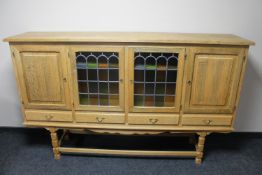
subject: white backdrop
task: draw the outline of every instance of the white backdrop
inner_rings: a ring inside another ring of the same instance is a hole
[[[0,0],[0,39],[16,34],[29,31],[132,31],[155,32],[176,32],[207,33],[233,33],[252,40],[256,42],[256,46],[250,48],[247,71],[241,96],[240,105],[238,109],[238,116],[235,127],[239,131],[262,131],[262,9],[262,0],[173,0],[85,0],[11,0]],[[20,107],[18,97],[14,75],[9,52],[8,44],[1,41],[0,44],[0,126],[22,126]]]

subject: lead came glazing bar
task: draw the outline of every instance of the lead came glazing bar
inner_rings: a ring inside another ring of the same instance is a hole
[[[166,96],[167,82],[166,84],[167,80],[167,74],[168,68],[169,60],[167,60],[166,63],[165,77],[165,90],[164,103],[164,105],[166,100]]]
[[[107,63],[108,67],[107,72],[107,88],[108,96],[107,94],[108,101],[107,103],[109,103],[106,105],[110,105],[110,94],[109,96],[110,92],[110,88],[109,77],[109,70],[110,64],[109,59],[107,59]],[[113,52],[113,54],[114,54],[114,53]]]
[[[177,63],[178,53],[170,53],[162,52],[164,53],[150,52],[135,52],[134,55],[134,71],[135,75],[134,84],[134,90],[136,90],[134,101],[134,106],[153,106],[162,107],[166,106],[165,101],[167,101],[167,97],[169,97],[167,106],[174,102],[175,99],[173,98],[171,102],[171,97],[173,97],[176,95],[172,93],[175,92],[176,86],[177,67]],[[139,78],[139,71],[143,71],[144,79],[141,79],[141,75]],[[143,92],[142,90],[140,84],[143,84]],[[152,88],[152,92],[151,90],[145,88]],[[142,96],[142,100],[140,103],[141,98]],[[142,92],[144,93],[137,93]]]
[[[133,95],[138,95],[141,96],[143,95],[148,96],[164,96],[166,94],[142,94],[136,93]],[[176,96],[174,95],[167,95],[170,96]]]
[[[177,82],[160,82],[158,81],[155,83],[160,84],[174,84]],[[144,81],[134,81],[134,83],[137,83],[144,84]],[[154,81],[152,82],[145,82],[145,84],[150,84],[154,83]],[[83,80],[79,80],[80,82]],[[112,82],[111,80],[110,82]],[[117,80],[116,82],[118,82]]]
[[[86,52],[82,51],[80,52],[76,52],[76,66],[78,73],[77,78],[78,84],[79,96],[80,104],[87,105],[96,105],[100,106],[103,105],[110,106],[110,96],[114,96],[114,100],[115,104],[119,102],[116,96],[119,96],[119,91],[112,91],[115,93],[110,93],[110,85],[111,83],[115,84],[119,84],[119,79],[115,80],[109,81],[110,77],[110,70],[117,71],[117,77],[119,69],[118,60],[118,53],[112,52]],[[82,71],[85,71],[84,76]],[[109,62],[112,61],[112,64]],[[91,87],[91,92],[90,90]]]
[[[156,84],[157,78],[156,80],[157,76],[157,69],[158,63],[156,57],[155,60],[155,65],[154,78],[154,92],[153,101],[154,101],[153,105],[156,106]]]
[[[88,104],[90,99],[89,92],[89,82],[85,82],[87,83],[87,93],[88,91],[87,98],[87,99]],[[86,69],[86,76],[88,79],[88,69]],[[87,59],[86,57],[85,61],[86,59],[86,66],[88,64]],[[81,54],[82,56],[82,53]]]
[[[96,61],[97,71],[97,78],[99,81],[99,69],[98,71],[99,65],[99,61],[98,57],[96,57]],[[100,106],[100,95],[98,94],[97,93],[98,103],[97,105]],[[99,82],[97,82],[97,91],[99,94],[100,90],[99,85],[100,87]],[[103,56],[103,51],[102,54]]]
[[[143,100],[143,106],[145,106],[145,94],[146,88],[145,84],[146,78],[146,70],[143,71],[144,75],[144,89],[143,93],[144,91]],[[144,65],[143,65],[145,69],[146,64],[146,61],[144,58]],[[140,56],[140,53],[139,54]]]
[[[119,95],[115,93],[108,94],[110,93],[92,93],[88,92],[90,93],[79,92],[80,95],[83,95],[81,94],[86,95],[98,95],[96,94],[104,95]]]
[[[109,81],[95,80],[78,80],[78,82],[92,82],[90,83],[94,82],[93,83],[97,82],[101,82],[108,83],[106,82],[113,83],[117,83],[120,81]],[[173,83],[175,82],[171,82],[169,83]]]

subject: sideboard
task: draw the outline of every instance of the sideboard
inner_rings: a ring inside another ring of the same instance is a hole
[[[54,155],[55,159],[59,159],[61,153],[83,153],[121,155],[182,156],[194,157],[197,164],[202,162],[205,138],[211,132],[232,132],[246,65],[249,46],[255,43],[232,34],[188,34],[166,33],[137,33],[115,32],[30,32],[9,37],[5,39],[10,45],[13,64],[20,96],[24,125],[30,127],[43,127],[50,131]],[[59,144],[65,134],[58,138],[57,131],[62,130],[66,133],[72,129],[82,131],[89,131],[101,133],[136,134],[183,133],[193,133],[199,135],[194,151],[138,150],[123,150],[63,147]]]

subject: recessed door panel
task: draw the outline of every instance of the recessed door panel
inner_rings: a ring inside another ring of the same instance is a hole
[[[194,75],[192,83],[192,93],[191,98],[192,96],[191,103],[193,105],[212,105],[221,106],[226,105],[227,101],[227,97],[229,93],[230,89],[230,83],[232,80],[232,73],[234,73],[234,64],[235,56],[217,55],[197,55],[195,59],[194,68]]]
[[[21,55],[24,78],[29,102],[49,102],[58,103],[63,100],[63,95],[62,90],[60,85],[61,83],[59,67],[59,53],[45,52],[22,52]]]
[[[186,85],[186,97],[185,112],[201,112],[208,113],[212,112],[221,113],[229,113],[233,111],[239,79],[241,71],[241,67],[243,59],[241,49],[217,49],[204,48],[200,49],[191,49],[188,68],[189,68]]]
[[[26,108],[53,109],[60,109],[70,108],[70,98],[67,81],[67,72],[65,60],[67,58],[63,58],[64,51],[62,47],[44,46],[40,46],[36,45],[32,46],[26,46],[18,46],[14,47],[14,56],[15,63],[17,67],[18,73],[18,78],[20,85],[21,89],[21,93],[25,107]]]

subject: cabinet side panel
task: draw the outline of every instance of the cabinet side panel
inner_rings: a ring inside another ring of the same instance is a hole
[[[249,48],[248,48],[244,49],[243,57],[244,59],[242,66],[242,69],[240,79],[238,86],[236,101],[235,103],[236,107],[238,106],[240,100],[240,96],[244,80],[244,78],[246,70],[248,56],[248,52]],[[236,119],[237,110],[236,110],[237,108],[235,108],[233,115],[232,123],[232,127],[233,126]]]
[[[24,103],[23,99],[25,98],[25,94],[23,94],[23,92],[21,88],[22,88],[20,83],[19,78],[18,69],[17,62],[16,58],[18,58],[16,49],[15,48],[15,47],[10,44],[10,49],[12,60],[13,65],[13,69],[16,79],[17,91],[18,89],[21,104],[21,108],[22,116],[24,121],[26,120],[25,115]]]

